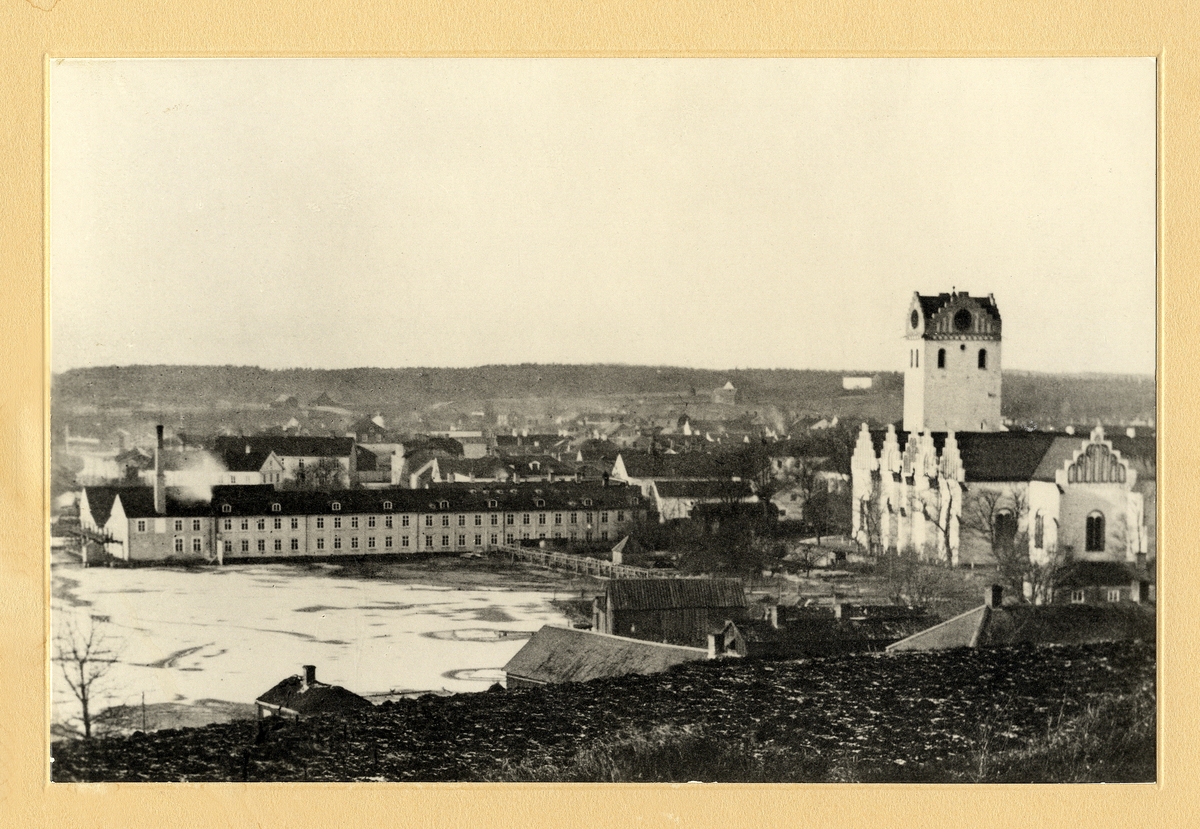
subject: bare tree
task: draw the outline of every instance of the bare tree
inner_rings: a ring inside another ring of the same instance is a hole
[[[867,495],[859,500],[853,507],[858,510],[859,520],[859,537],[855,539],[869,556],[877,556],[881,554],[884,548],[882,528],[882,513],[879,502],[879,480],[873,475],[870,489]]]
[[[1009,488],[1004,490],[978,490],[964,507],[963,527],[986,541],[996,562],[1000,579],[1013,595],[1024,601],[1039,603],[1052,601],[1054,588],[1071,562],[1070,551],[1049,545],[1036,560],[1032,556],[1028,530],[1021,526],[1027,516],[1028,508],[1027,500],[1023,492]]]
[[[80,704],[85,738],[90,739],[92,730],[92,703],[101,682],[119,660],[120,644],[105,633],[102,620],[89,616],[85,626],[72,619],[66,620],[55,640],[53,660],[58,663],[68,687]]]
[[[937,530],[940,542],[939,546],[946,564],[952,564],[954,552],[952,544],[954,519],[953,508],[955,498],[960,496],[961,490],[956,482],[949,482],[946,493],[941,490],[926,490],[920,498],[923,517]],[[937,558],[935,551],[929,558]],[[948,488],[955,487],[954,491]]]

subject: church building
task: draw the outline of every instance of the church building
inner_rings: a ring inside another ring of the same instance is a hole
[[[863,423],[852,458],[853,536],[863,547],[879,552],[915,551],[920,557],[967,566],[994,565],[997,553],[1026,543],[1034,561],[1060,555],[1076,561],[1111,562],[1138,566],[1155,557],[1155,437],[1128,433],[1107,435],[1099,425],[1087,436],[1045,432],[1006,432],[1001,419],[1001,319],[995,300],[952,291],[934,296],[914,294],[905,317],[905,383],[903,428],[872,431]]]

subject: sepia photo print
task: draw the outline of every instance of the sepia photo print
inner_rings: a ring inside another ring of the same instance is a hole
[[[50,351],[50,779],[55,782],[724,782],[833,783],[1153,782],[1157,779],[1156,62],[1149,58],[594,59],[560,58],[52,59],[47,70]]]

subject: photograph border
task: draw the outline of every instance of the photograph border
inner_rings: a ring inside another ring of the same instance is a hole
[[[1190,265],[1200,260],[1195,187],[1199,141],[1194,132],[1200,77],[1195,18],[1183,0],[1153,4],[1128,0],[1082,2],[1068,7],[1044,0],[964,7],[928,0],[907,4],[766,3],[647,0],[589,3],[578,0],[398,0],[303,0],[242,5],[216,0],[92,3],[69,0],[7,0],[0,16],[14,42],[0,52],[0,110],[10,114],[0,128],[6,173],[0,191],[0,228],[5,238],[0,296],[4,357],[0,362],[0,548],[0,660],[6,675],[0,711],[0,808],[15,826],[337,826],[380,825],[556,827],[585,820],[603,825],[729,826],[781,824],[908,825],[913,814],[930,826],[1010,826],[1015,817],[1042,825],[1182,824],[1194,792],[1197,765],[1188,738],[1198,730],[1189,692],[1196,687],[1196,668],[1188,645],[1199,631],[1192,596],[1199,572],[1195,561],[1168,553],[1159,564],[1166,590],[1158,591],[1159,767],[1157,784],[1096,786],[839,785],[285,784],[49,784],[48,538],[49,330],[46,95],[50,61],[60,57],[375,56],[824,56],[1152,56],[1158,59],[1158,444],[1167,497],[1159,499],[1159,527],[1168,545],[1185,538],[1183,517],[1195,496],[1185,477],[1197,453],[1174,425],[1187,409],[1197,364],[1198,311],[1191,299]]]

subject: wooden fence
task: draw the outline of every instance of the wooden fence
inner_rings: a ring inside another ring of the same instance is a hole
[[[565,570],[581,574],[607,578],[638,579],[661,578],[678,578],[683,576],[676,571],[645,568],[609,562],[604,560],[538,548],[499,544],[496,548],[508,554],[514,559],[548,568]]]

